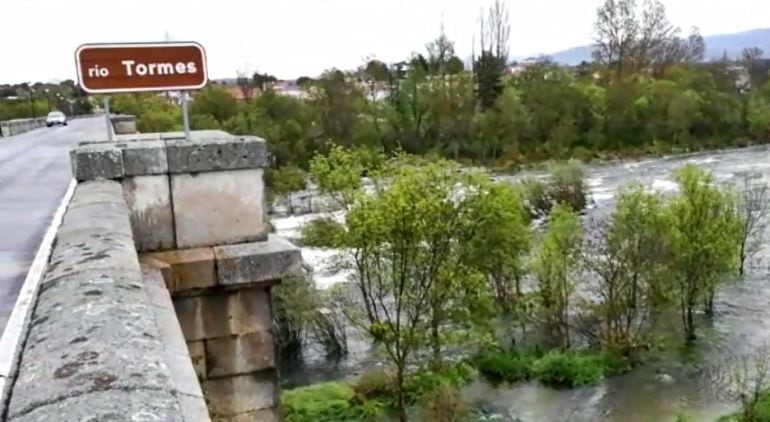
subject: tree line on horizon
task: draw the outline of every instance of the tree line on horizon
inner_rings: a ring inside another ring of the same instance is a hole
[[[303,98],[280,95],[269,88],[275,79],[271,74],[239,72],[238,84],[247,94],[261,90],[259,95],[240,102],[219,86],[210,86],[195,94],[190,110],[193,129],[222,129],[235,134],[263,136],[269,143],[277,166],[306,170],[313,155],[328,152],[331,146],[360,147],[387,153],[402,151],[512,169],[542,160],[576,158],[586,161],[599,158],[656,154],[740,145],[770,140],[770,102],[769,65],[760,49],[748,48],[740,61],[703,62],[704,42],[696,28],[687,36],[667,20],[665,7],[657,0],[607,0],[597,11],[592,62],[573,67],[562,66],[545,58],[509,72],[509,10],[498,0],[479,19],[479,35],[471,69],[466,69],[443,30],[423,51],[392,65],[373,58],[351,72],[332,68],[317,78],[300,78]],[[114,111],[138,115],[140,131],[177,130],[182,122],[177,107],[154,95],[132,94],[112,97]]]

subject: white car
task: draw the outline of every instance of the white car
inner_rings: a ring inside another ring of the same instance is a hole
[[[62,125],[67,126],[67,119],[63,112],[58,111],[54,111],[49,113],[46,119],[46,124],[49,128],[54,125]]]

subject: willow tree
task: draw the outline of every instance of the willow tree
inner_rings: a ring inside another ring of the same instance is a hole
[[[347,298],[345,312],[352,323],[362,329],[381,346],[396,372],[397,405],[400,420],[406,420],[405,376],[408,364],[415,359],[418,351],[428,348],[433,352],[433,364],[440,364],[445,332],[467,306],[467,298],[476,296],[481,286],[477,279],[462,262],[460,250],[464,245],[457,240],[458,233],[467,233],[469,197],[473,197],[475,177],[458,173],[455,166],[445,163],[435,163],[420,167],[400,163],[390,167],[386,183],[377,184],[374,193],[362,193],[357,196],[346,217],[346,230],[343,242],[346,253],[343,259],[351,269],[354,294]]]
[[[714,309],[714,299],[719,286],[738,265],[741,221],[736,211],[735,197],[731,191],[714,185],[712,175],[693,165],[687,165],[675,171],[675,179],[679,186],[679,193],[668,206],[672,221],[671,228],[668,235],[671,249],[671,259],[668,268],[678,300],[686,341],[693,341],[696,337],[696,323],[694,318],[697,307],[702,304],[706,314],[712,314]]]
[[[623,190],[619,195],[616,208],[589,249],[584,255],[583,261],[590,277],[594,280],[594,292],[597,300],[589,305],[599,322],[599,329],[594,333],[604,347],[627,354],[642,344],[653,325],[651,320],[657,310],[670,301],[670,288],[667,275],[666,265],[670,256],[666,236],[671,227],[662,194],[645,192],[641,186],[633,186]]]
[[[531,266],[532,273],[537,283],[537,292],[541,313],[552,335],[556,335],[565,346],[570,347],[570,316],[571,299],[575,288],[574,273],[579,262],[583,232],[579,218],[566,205],[556,204],[549,215],[548,226],[535,252]]]

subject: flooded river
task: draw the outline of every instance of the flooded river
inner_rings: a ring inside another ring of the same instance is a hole
[[[716,314],[711,321],[704,322],[702,336],[693,351],[674,351],[655,361],[641,366],[624,375],[612,378],[595,387],[570,390],[553,390],[534,383],[496,388],[482,381],[478,381],[464,389],[464,397],[505,420],[520,420],[526,422],[592,421],[645,422],[670,421],[677,412],[686,412],[696,421],[712,421],[736,408],[736,399],[725,391],[729,371],[718,370],[739,356],[754,353],[770,341],[770,280],[767,262],[770,257],[770,249],[765,245],[752,261],[744,279],[735,281],[724,287],[717,297]],[[770,180],[770,150],[767,146],[588,167],[586,179],[594,204],[588,213],[588,218],[602,218],[612,211],[615,195],[619,188],[632,182],[665,192],[675,191],[676,186],[672,179],[672,171],[686,163],[694,163],[711,172],[719,183],[738,182],[744,173],[761,173],[766,180]],[[283,369],[282,376],[293,385],[347,377],[377,362],[366,342],[354,338],[351,346],[351,356],[339,363],[325,362],[320,353],[310,352],[305,366],[295,366]],[[303,248],[303,257],[314,269],[314,281],[319,289],[345,281],[346,275],[335,272],[330,262],[334,252]],[[312,215],[273,218],[278,234],[296,240],[301,224],[319,215]],[[770,242],[770,236],[765,236],[765,243]]]

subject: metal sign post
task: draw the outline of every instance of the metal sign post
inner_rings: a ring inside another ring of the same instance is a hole
[[[183,121],[184,131],[186,140],[190,141],[190,131],[188,111],[187,96],[187,91],[181,91],[181,101]]]
[[[113,142],[112,125],[110,117],[109,100],[109,96],[105,95],[103,99],[103,103],[105,115],[106,128],[108,136],[108,141]]]

